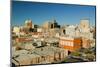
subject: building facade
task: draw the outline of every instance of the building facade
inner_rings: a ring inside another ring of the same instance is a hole
[[[77,37],[60,37],[59,45],[60,47],[68,50],[72,52],[73,51],[79,50],[82,46],[80,45],[82,45],[81,40],[81,38]]]

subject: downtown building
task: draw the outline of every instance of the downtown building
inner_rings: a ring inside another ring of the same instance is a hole
[[[62,47],[68,49],[71,51],[73,51],[77,49],[77,50],[81,48],[89,48],[93,46],[94,46],[95,40],[93,37],[93,33],[90,32],[90,26],[89,22],[91,22],[87,19],[81,19],[80,24],[78,25],[68,25],[62,28],[61,34],[62,36],[60,38],[60,43],[59,41],[60,47]]]
[[[59,42],[59,47],[63,48],[71,52],[79,50],[82,46],[82,41],[80,37],[71,37],[65,36],[61,36]]]

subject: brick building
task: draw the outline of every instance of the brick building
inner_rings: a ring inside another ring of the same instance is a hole
[[[72,52],[72,51],[76,51],[76,50],[80,49],[82,44],[81,39],[80,37],[60,37],[59,46]]]

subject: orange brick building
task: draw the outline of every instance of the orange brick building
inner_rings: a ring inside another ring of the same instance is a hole
[[[72,52],[73,51],[79,50],[82,46],[80,45],[82,45],[81,38],[75,37],[60,37],[59,45],[60,47],[68,50]]]

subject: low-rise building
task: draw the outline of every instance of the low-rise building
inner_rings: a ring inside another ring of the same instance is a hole
[[[29,33],[33,36],[31,37],[38,38],[43,36],[43,33],[41,32],[32,32],[34,33]]]
[[[70,51],[75,51],[81,48],[82,42],[81,43],[81,38],[79,37],[70,37],[62,36],[60,37],[59,46]]]
[[[91,45],[91,40],[87,38],[82,38],[82,47],[85,48],[89,48],[93,45]]]
[[[37,48],[30,51],[22,50],[21,50],[14,52],[13,58],[14,57],[12,62],[18,65],[19,64],[20,65],[24,65],[37,64],[41,64],[54,63],[55,62],[64,60],[68,55],[68,51],[64,49],[56,47],[51,46],[47,46],[45,47]]]
[[[24,37],[18,37],[20,38],[16,38],[16,42],[18,43],[23,42],[29,42],[34,40],[32,38]]]

